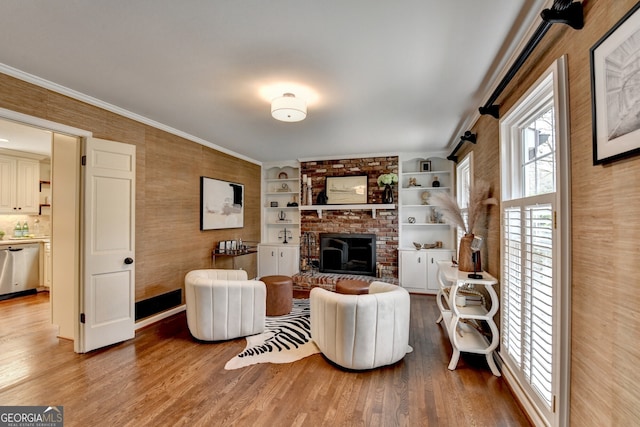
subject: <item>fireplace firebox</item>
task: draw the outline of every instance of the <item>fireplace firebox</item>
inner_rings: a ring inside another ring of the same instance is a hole
[[[320,272],[331,273],[356,274],[363,275],[375,276],[376,258],[376,234],[327,233],[320,233]]]

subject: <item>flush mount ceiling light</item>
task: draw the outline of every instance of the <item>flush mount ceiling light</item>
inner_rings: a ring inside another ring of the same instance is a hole
[[[274,118],[281,121],[290,122],[296,122],[305,119],[307,114],[307,108],[306,103],[303,99],[297,98],[291,93],[284,93],[283,95],[272,100],[271,107],[271,113]]]

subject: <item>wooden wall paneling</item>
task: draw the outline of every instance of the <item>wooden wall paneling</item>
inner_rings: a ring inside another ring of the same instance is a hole
[[[35,86],[23,81],[7,75],[0,73],[0,105],[4,108],[21,113],[44,118],[43,111],[46,104],[49,93],[46,89]]]

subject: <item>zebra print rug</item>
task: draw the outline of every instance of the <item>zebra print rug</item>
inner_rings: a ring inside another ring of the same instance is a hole
[[[247,344],[245,350],[227,362],[224,369],[229,370],[236,369],[259,363],[290,363],[319,352],[315,343],[311,340],[310,327],[310,308],[308,299],[294,299],[292,311],[289,315],[273,317],[267,317],[265,323],[265,333],[247,337]]]

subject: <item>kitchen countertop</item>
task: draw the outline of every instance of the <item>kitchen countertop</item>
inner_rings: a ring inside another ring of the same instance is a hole
[[[30,243],[50,243],[50,236],[45,236],[29,238],[7,238],[5,235],[4,239],[0,240],[0,246],[4,246],[21,244]]]

